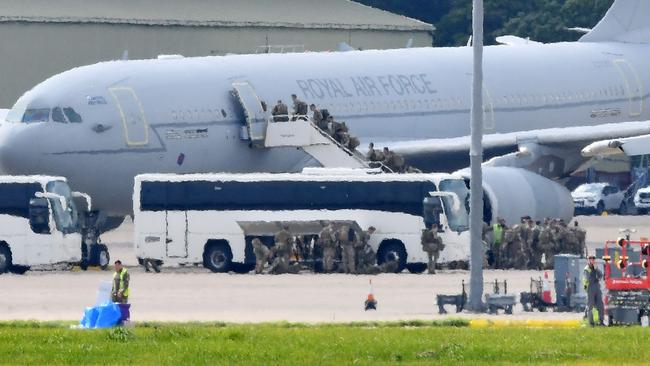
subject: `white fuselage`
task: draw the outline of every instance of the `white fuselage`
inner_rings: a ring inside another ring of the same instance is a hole
[[[471,73],[471,48],[431,48],[333,53],[276,54],[108,62],[74,69],[48,79],[21,97],[7,119],[18,120],[25,109],[72,106],[83,119],[83,123],[2,123],[0,130],[0,168],[7,174],[45,173],[66,176],[74,188],[90,193],[98,208],[120,215],[130,213],[133,176],[142,173],[294,171],[317,163],[302,151],[294,148],[254,149],[240,137],[244,119],[239,105],[231,94],[233,82],[249,82],[270,110],[279,98],[290,105],[290,94],[295,93],[300,99],[326,109],[339,120],[346,121],[352,134],[366,141],[377,142],[461,138],[469,135],[469,120]],[[647,104],[650,77],[644,65],[650,54],[650,46],[641,44],[575,42],[541,45],[487,47],[485,51],[485,132],[487,136],[522,131],[597,125],[650,119]]]

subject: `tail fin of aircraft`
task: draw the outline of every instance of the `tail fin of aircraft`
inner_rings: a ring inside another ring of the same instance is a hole
[[[650,1],[646,0],[616,0],[601,21],[588,33],[579,40],[582,42],[613,42],[636,43],[650,43]]]

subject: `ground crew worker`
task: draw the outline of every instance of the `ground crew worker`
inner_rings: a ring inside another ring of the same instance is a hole
[[[502,255],[501,252],[501,247],[503,243],[504,237],[504,230],[506,229],[505,220],[501,218],[497,218],[497,222],[492,226],[492,248],[493,262],[492,264],[494,269],[501,268],[501,260]]]
[[[288,109],[287,105],[282,102],[282,100],[278,100],[277,103],[272,110],[272,113],[274,122],[285,122],[289,121],[288,113]]]
[[[293,113],[294,115],[293,120],[300,120],[307,121],[308,107],[308,105],[304,102],[299,99],[298,99],[297,95],[293,94],[291,95],[293,102]]]
[[[600,283],[603,277],[603,273],[595,265],[595,255],[590,255],[588,259],[588,263],[584,270],[583,284],[584,288],[587,292],[588,307],[587,308],[587,315],[590,325],[594,325],[593,309],[596,308],[598,312],[598,317],[599,325],[604,325],[604,308]]]
[[[275,274],[281,274],[289,272],[290,257],[293,247],[293,238],[289,230],[288,225],[283,225],[282,230],[275,234],[274,239],[275,244],[274,248],[275,258],[270,271]]]
[[[263,244],[259,238],[254,238],[252,241],[253,250],[255,255],[256,260],[255,273],[258,274],[262,273],[266,264],[268,262],[271,252],[269,248]]]
[[[120,303],[124,304],[128,303],[128,298],[130,294],[130,275],[127,269],[122,266],[122,262],[118,260],[114,262],[115,267],[115,271],[113,279],[112,294],[112,301],[116,303]]]
[[[355,244],[357,240],[354,230],[348,225],[346,224],[341,226],[337,233],[337,239],[342,251],[341,254],[341,261],[344,272],[348,274],[354,274],[356,270],[355,269]]]
[[[334,233],[334,228],[332,223],[328,223],[322,230],[319,235],[318,243],[322,250],[323,265],[323,269],[325,273],[332,273],[334,265],[334,261],[336,254],[336,248],[337,246]]]
[[[421,239],[421,243],[423,250],[427,253],[428,259],[428,274],[435,274],[435,271],[440,251],[444,250],[444,245],[440,237],[438,237],[437,232],[438,228],[437,225],[433,225],[429,228],[422,229]]]

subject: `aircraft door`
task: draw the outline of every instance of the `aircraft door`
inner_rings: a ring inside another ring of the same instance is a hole
[[[484,129],[487,131],[494,131],[496,127],[495,125],[494,106],[493,101],[491,95],[489,91],[485,85],[483,85],[484,94],[483,97],[483,107]]]
[[[636,71],[628,61],[624,59],[618,59],[613,61],[614,65],[622,78],[628,100],[628,113],[630,117],[636,117],[642,115],[643,105],[643,95],[642,84]]]
[[[238,102],[241,106],[244,113],[245,122],[248,131],[248,135],[252,143],[257,146],[264,146],[264,142],[266,133],[266,128],[268,120],[268,112],[263,110],[261,103],[253,87],[247,82],[236,82],[232,84],[233,88],[232,92]]]
[[[141,104],[134,90],[130,87],[116,87],[109,89],[116,102],[123,126],[125,140],[128,146],[142,146],[148,144],[148,124]]]
[[[187,239],[187,211],[166,211],[166,251],[167,257],[185,258],[188,256]]]

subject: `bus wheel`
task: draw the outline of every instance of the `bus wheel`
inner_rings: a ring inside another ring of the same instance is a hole
[[[406,262],[407,256],[406,251],[401,241],[395,240],[387,240],[382,243],[379,248],[377,255],[377,261],[379,265],[381,265],[387,262],[395,260],[399,263],[398,267],[395,273],[399,273],[403,271],[406,266]]]
[[[22,275],[26,273],[30,268],[29,266],[23,266],[15,265],[11,267],[10,271],[15,274]]]
[[[0,274],[8,272],[9,270],[12,266],[12,259],[11,252],[5,243],[0,243]]]
[[[232,261],[232,253],[230,248],[228,244],[224,242],[210,242],[206,247],[203,257],[204,266],[214,272],[226,272],[230,269]]]
[[[427,264],[425,263],[409,263],[405,265],[407,269],[410,273],[417,274],[423,273],[427,268]]]

